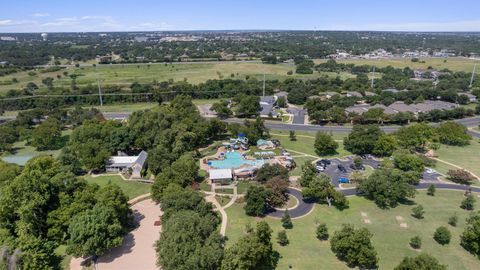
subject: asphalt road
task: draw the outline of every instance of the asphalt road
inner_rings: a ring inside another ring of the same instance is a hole
[[[302,197],[301,191],[292,188],[288,188],[288,193],[295,197],[296,197],[299,202],[299,204],[295,209],[289,210],[289,214],[291,218],[295,218],[303,216],[307,214],[311,211],[314,206],[314,202],[312,201],[308,201],[304,200],[303,195]],[[282,218],[285,212],[284,210],[274,210],[266,214],[269,216],[277,218]]]
[[[265,126],[270,129],[279,130],[311,131],[314,132],[321,131],[343,133],[348,133],[352,130],[352,126],[330,126],[297,124],[288,124],[286,123],[266,121]],[[480,125],[480,117],[475,117],[453,120],[458,123],[459,123],[468,127],[476,127]],[[380,128],[384,131],[388,133],[394,132],[398,130],[401,126],[381,126]],[[223,121],[230,123],[243,123],[245,119],[230,118]],[[480,133],[468,132],[474,137],[480,138]],[[431,125],[437,125],[440,123],[431,123]]]

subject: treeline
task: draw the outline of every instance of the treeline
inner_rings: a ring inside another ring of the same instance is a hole
[[[0,164],[10,178],[0,181],[0,244],[2,252],[0,259],[0,268],[7,269],[14,267],[18,269],[57,269],[61,259],[54,250],[61,245],[67,245],[67,253],[78,257],[83,256],[95,258],[110,249],[121,244],[124,236],[133,226],[132,213],[128,205],[128,198],[117,185],[108,185],[101,188],[95,184],[88,184],[85,180],[76,177],[66,168],[53,158],[48,156],[40,156],[29,161],[22,170],[12,167],[6,169],[1,161]]]
[[[228,54],[233,56],[244,55],[251,57],[267,57],[273,55],[278,56],[280,60],[292,59],[299,55],[305,55],[311,58],[323,58],[339,50],[347,51],[352,54],[364,54],[380,48],[395,53],[422,48],[430,52],[437,50],[446,49],[459,55],[467,56],[473,52],[479,52],[478,35],[474,33],[408,33],[382,32],[288,31],[280,31],[262,32],[256,31],[252,32],[229,33],[221,32],[182,32],[182,34],[201,37],[198,39],[186,42],[177,41],[167,42],[159,42],[160,37],[148,37],[142,33],[110,33],[106,36],[100,36],[96,33],[84,33],[80,36],[67,33],[50,33],[47,41],[42,41],[39,34],[11,34],[18,38],[18,42],[0,42],[0,60],[9,62],[17,66],[30,66],[48,63],[53,55],[57,59],[71,59],[75,61],[84,61],[112,53],[120,56],[120,60],[113,61],[132,63],[137,62],[161,62],[180,61],[186,51],[189,59],[223,59],[222,55]],[[146,39],[142,42],[137,42],[133,39],[138,36]]]

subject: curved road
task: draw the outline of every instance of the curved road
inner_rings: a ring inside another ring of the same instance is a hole
[[[295,209],[289,210],[290,218],[297,218],[302,217],[308,214],[313,208],[315,203],[312,201],[305,201],[300,191],[296,189],[290,188],[288,190],[289,193],[297,198],[299,202],[299,205]],[[470,188],[472,192],[480,193],[480,187],[471,187],[463,185],[445,183],[431,183],[423,182],[415,186],[416,190],[426,189],[432,184],[438,189],[446,189],[453,190],[464,191]],[[346,196],[353,196],[361,194],[354,188],[346,189],[338,190]],[[282,218],[285,212],[284,210],[274,210],[266,214],[269,216],[276,218]]]

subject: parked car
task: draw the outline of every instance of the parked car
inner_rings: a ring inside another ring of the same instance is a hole
[[[426,171],[426,173],[431,174],[435,173],[435,170],[434,170],[430,168],[429,167]]]
[[[347,171],[345,167],[343,165],[339,164],[337,167],[342,173],[346,173]]]
[[[319,172],[323,172],[325,169],[325,167],[321,166],[316,166],[316,171]]]
[[[354,165],[356,164],[351,164],[350,167],[351,169],[356,170],[365,170],[365,167],[363,165],[357,166]]]
[[[343,177],[339,179],[339,183],[344,184],[348,184],[350,182],[348,178]]]

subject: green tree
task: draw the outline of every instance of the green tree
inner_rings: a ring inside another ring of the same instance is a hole
[[[401,170],[406,172],[411,171],[419,173],[422,173],[424,170],[424,162],[421,158],[414,154],[411,154],[405,151],[399,150],[401,151],[398,151],[393,154],[394,162],[395,167]]]
[[[259,116],[260,110],[261,112],[261,107],[259,103],[261,99],[257,96],[250,96],[242,94],[241,94],[233,99],[237,102],[236,111],[236,115],[239,117],[254,117]]]
[[[306,162],[302,165],[302,172],[299,182],[302,187],[308,187],[310,184],[316,177],[317,176],[316,169],[312,162],[308,161],[304,161]]]
[[[110,249],[121,245],[122,243],[125,230],[122,226],[120,221],[115,213],[114,209],[104,206],[96,206],[91,210],[87,210],[75,216],[72,220],[68,229],[70,237],[68,243],[67,252],[77,257],[84,256],[100,256]]]
[[[296,135],[294,130],[290,130],[289,133],[289,140],[291,141],[295,141],[297,140]]]
[[[365,197],[371,200],[374,200],[377,205],[382,208],[395,207],[402,200],[413,197],[415,193],[415,189],[409,184],[410,180],[406,173],[396,169],[383,168],[376,170],[358,186],[358,190],[364,193]]]
[[[268,195],[267,192],[264,187],[261,187],[251,186],[247,191],[245,198],[246,203],[244,207],[245,212],[247,215],[254,216],[263,216],[265,213],[267,209],[267,205],[266,203]]]
[[[437,127],[436,131],[438,135],[440,142],[447,145],[464,146],[469,145],[472,138],[467,132],[468,132],[467,128],[463,125],[452,121],[448,121],[443,123],[442,123]]]
[[[258,168],[255,178],[255,180],[261,183],[265,183],[269,180],[275,177],[278,177],[285,180],[288,180],[289,176],[289,174],[288,169],[279,164],[266,164],[259,169]]]
[[[480,258],[480,244],[479,246],[480,240],[480,212],[476,212],[467,219],[466,226],[460,238],[461,240],[461,246],[466,250],[472,254]]]
[[[212,219],[208,216],[203,216],[197,212],[190,210],[182,210],[170,216],[166,221],[162,222],[162,232],[159,239],[155,245],[156,251],[158,256],[157,265],[166,270],[209,269],[216,269],[220,266],[223,255],[223,244],[222,239],[216,231],[219,224],[218,220]]]
[[[460,207],[465,210],[474,210],[474,206],[476,201],[474,196],[471,194],[470,194],[462,201]]]
[[[279,106],[281,108],[286,108],[287,106],[287,102],[286,97],[282,96],[280,96],[279,98],[278,96],[277,102],[277,106]]]
[[[256,231],[251,231],[241,238],[232,246],[226,250],[224,258],[222,262],[221,270],[244,270],[267,269],[275,269],[277,261],[275,254],[276,252],[272,249],[271,236],[272,230],[265,221],[262,221],[257,223]]]
[[[316,229],[316,235],[317,239],[322,240],[328,240],[329,236],[327,225],[324,223],[322,223],[318,225]]]
[[[435,241],[442,245],[450,244],[451,234],[447,227],[441,226],[436,229],[436,230],[433,237]]]
[[[375,144],[384,133],[380,129],[378,125],[355,125],[352,130],[352,131],[344,141],[344,146],[346,150],[354,154],[360,155],[365,154],[372,154],[375,146]]]
[[[419,205],[413,208],[412,209],[412,216],[418,219],[422,219],[424,218],[423,214],[424,216],[425,211],[422,205]]]
[[[327,175],[323,174],[316,177],[309,183],[309,185],[302,190],[302,195],[306,198],[313,198],[325,202],[330,206],[335,205],[337,208],[342,209],[348,208],[349,204],[348,200],[345,197],[342,193],[338,192],[330,182],[330,178]]]
[[[378,259],[377,254],[371,242],[372,234],[365,228],[359,229],[355,229],[353,225],[344,224],[340,230],[340,231],[335,231],[330,241],[332,252],[341,260],[346,262],[349,267],[358,267],[366,269],[372,269],[377,268]]]
[[[410,239],[410,246],[415,249],[420,249],[422,244],[421,238],[419,236],[415,236]]]
[[[421,151],[425,151],[427,144],[433,140],[435,136],[435,132],[434,128],[424,123],[418,123],[405,127],[400,128],[396,133],[397,140],[400,146],[405,149],[411,149]]]
[[[61,140],[61,131],[62,127],[60,121],[53,117],[49,117],[48,119],[43,122],[37,127],[33,131],[31,135],[31,145],[42,151],[45,150],[50,150],[58,148]]]
[[[222,119],[225,119],[229,117],[233,114],[232,110],[229,107],[229,102],[225,100],[220,100],[219,102],[213,103],[210,109],[216,112],[218,117]]]
[[[429,186],[427,190],[427,194],[431,196],[435,196],[436,189],[434,184],[433,184],[429,185]]]
[[[286,231],[284,230],[282,230],[278,232],[277,239],[277,243],[282,246],[285,246],[289,244],[289,242]]]
[[[291,229],[293,228],[293,224],[290,217],[288,210],[285,210],[284,214],[281,220],[282,224],[282,227],[286,229]]]
[[[435,258],[427,254],[421,254],[417,256],[412,258],[410,257],[405,257],[397,267],[395,267],[395,270],[446,270],[448,266],[440,264],[438,260]]]
[[[20,258],[20,266],[16,269],[54,269],[53,267],[57,265],[58,259],[55,253],[55,244],[51,241],[37,237],[30,236],[28,237],[21,237],[19,240],[19,245],[18,247],[21,251]]]
[[[15,164],[5,162],[1,160],[0,161],[0,173],[1,171],[0,178],[0,187],[13,179],[20,174],[21,170],[19,166]]]
[[[338,144],[333,138],[331,135],[321,132],[317,132],[314,145],[315,151],[319,156],[334,154],[339,145]]]
[[[392,155],[393,152],[398,149],[398,143],[395,137],[395,136],[388,134],[382,134],[374,144],[373,154],[377,156],[388,156]]]

